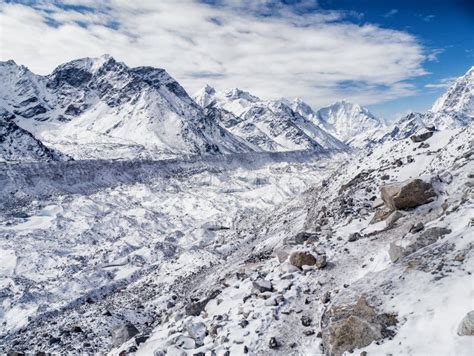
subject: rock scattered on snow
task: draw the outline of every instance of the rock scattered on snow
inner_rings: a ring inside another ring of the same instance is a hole
[[[436,195],[432,185],[420,179],[414,179],[404,182],[399,182],[385,185],[380,188],[381,196],[388,209],[395,210],[400,210],[412,208],[431,202]]]

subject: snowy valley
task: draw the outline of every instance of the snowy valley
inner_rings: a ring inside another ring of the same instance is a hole
[[[412,113],[389,124],[359,105],[344,101],[316,110],[300,99],[265,100],[237,88],[221,92],[207,85],[191,97],[165,70],[151,67],[132,68],[106,55],[96,59],[84,58],[61,65],[48,76],[37,75],[12,61],[0,63],[0,353],[35,353],[171,355],[436,355],[471,355],[474,349],[473,273],[474,267],[474,66],[424,113]]]

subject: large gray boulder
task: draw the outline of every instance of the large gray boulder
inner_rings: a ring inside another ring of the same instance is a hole
[[[392,210],[400,210],[412,208],[431,202],[436,195],[436,194],[431,184],[419,179],[415,179],[407,181],[388,184],[380,187],[381,197],[387,207]]]
[[[112,342],[115,347],[117,347],[121,345],[139,333],[139,330],[131,323],[127,322],[127,323],[119,325],[119,326],[112,330],[111,334],[112,338]]]
[[[474,336],[474,310],[469,312],[468,312],[461,322],[458,328],[457,332],[459,336]]]

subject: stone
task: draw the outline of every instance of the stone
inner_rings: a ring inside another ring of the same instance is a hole
[[[320,299],[323,304],[325,304],[329,302],[331,297],[331,295],[329,291],[327,291],[321,295]]]
[[[288,258],[291,252],[289,247],[287,246],[282,246],[274,249],[273,253],[277,258],[280,263],[281,263],[285,262]]]
[[[139,331],[132,323],[128,322],[119,326],[112,330],[111,334],[112,338],[112,342],[115,347],[117,347],[121,345],[139,333]]]
[[[412,208],[431,202],[433,198],[437,196],[431,184],[419,179],[414,179],[403,182],[399,182],[385,185],[380,188],[381,197],[388,209],[393,210],[400,210]]]
[[[404,214],[397,210],[395,210],[387,217],[386,222],[386,227],[390,228],[394,226],[397,220],[398,221],[402,216],[403,218]]]
[[[185,308],[185,312],[187,315],[194,316],[199,316],[206,306],[209,301],[217,297],[221,292],[221,290],[217,289],[213,291],[212,291],[209,296],[200,300],[187,304]]]
[[[303,244],[306,242],[314,242],[318,240],[318,235],[314,233],[304,232],[300,232],[295,236],[294,240],[296,244]]]
[[[208,333],[206,325],[202,322],[198,322],[194,323],[191,322],[186,325],[186,330],[191,338],[195,340],[196,344],[201,344]]]
[[[279,346],[279,344],[275,337],[271,337],[269,341],[269,348],[272,349],[277,349]]]
[[[343,305],[334,305],[329,309],[324,312],[321,321],[323,346],[327,355],[341,356],[347,351],[351,351],[357,348],[362,348],[369,345],[374,341],[380,340],[386,337],[393,337],[395,333],[393,329],[397,322],[395,314],[379,313],[367,303],[365,296],[361,296],[355,304]]]
[[[260,278],[253,282],[253,287],[257,290],[262,293],[267,292],[271,292],[273,289],[272,283],[270,281],[266,280]]]
[[[308,316],[305,315],[301,317],[301,321],[302,325],[306,327],[311,326],[312,322],[312,319]]]
[[[410,138],[412,141],[413,142],[417,143],[422,142],[433,136],[433,132],[431,131],[427,131],[417,135],[412,135]]]
[[[374,224],[384,220],[392,213],[392,210],[382,209],[380,209],[375,212],[375,213],[369,224]],[[382,200],[382,204],[383,206],[383,202]]]
[[[416,224],[411,227],[409,231],[412,233],[416,233],[423,230],[424,228],[424,224],[421,222],[420,222]]]
[[[321,269],[325,267],[326,267],[327,263],[327,258],[325,254],[317,254],[316,257],[316,261],[315,263],[316,267]]]
[[[406,249],[393,243],[390,243],[389,252],[389,256],[392,262],[397,262],[398,260],[406,255]]]
[[[474,336],[474,310],[469,312],[468,312],[461,322],[458,328],[457,333],[459,336]]]
[[[434,227],[426,229],[420,236],[419,239],[427,239],[434,242],[444,235],[451,233],[451,230],[447,228],[443,227]]]
[[[316,233],[304,232],[300,232],[295,235],[296,236],[291,236],[286,238],[283,240],[283,244],[288,246],[301,245],[305,243],[306,242],[314,242],[318,240],[318,236]],[[320,227],[318,226],[318,227],[320,231]]]
[[[383,175],[382,175],[380,179],[386,181],[384,180],[389,180],[390,178],[391,177],[387,174]]]
[[[301,269],[304,266],[311,266],[315,265],[317,261],[315,257],[311,253],[304,251],[296,251],[291,253],[289,260],[290,264]]]
[[[351,233],[348,238],[348,242],[354,242],[358,240],[361,236],[358,232],[354,233]]]
[[[438,177],[442,183],[451,184],[453,180],[453,178],[452,174],[448,171],[442,171],[438,176]]]

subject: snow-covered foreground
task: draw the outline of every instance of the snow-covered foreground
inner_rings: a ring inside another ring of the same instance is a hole
[[[124,286],[147,275],[150,270],[172,270],[171,279],[180,276],[183,269],[192,271],[201,265],[209,265],[232,247],[232,241],[226,241],[226,237],[241,220],[273,207],[296,196],[312,184],[319,182],[342,157],[324,158],[306,155],[307,163],[289,162],[255,164],[256,168],[223,165],[220,169],[183,171],[179,174],[155,176],[147,182],[120,185],[108,188],[96,188],[89,194],[58,194],[19,205],[14,198],[0,216],[1,284],[2,302],[0,310],[0,334],[15,332],[30,321],[62,308],[70,308],[98,295],[105,295],[113,289]],[[24,200],[26,193],[40,196],[45,193],[41,188],[49,185],[37,179],[35,187],[16,180],[16,190],[24,189],[23,194],[17,193]],[[37,175],[48,176],[44,171]]]

